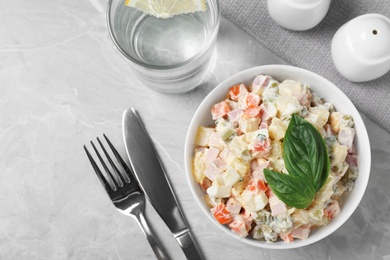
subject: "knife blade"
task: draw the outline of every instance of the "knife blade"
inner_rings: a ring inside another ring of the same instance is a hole
[[[147,198],[170,230],[188,259],[204,259],[201,255],[198,247],[193,238],[187,223],[179,206],[178,201],[174,193],[158,155],[152,142],[142,122],[135,109],[131,108],[124,111],[122,124],[123,128],[123,136],[128,157],[137,179]]]

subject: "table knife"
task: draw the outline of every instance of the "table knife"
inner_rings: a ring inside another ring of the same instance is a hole
[[[131,108],[123,112],[123,134],[125,145],[129,160],[138,181],[149,201],[166,224],[182,249],[187,259],[203,259],[198,247],[191,234],[187,223],[181,210],[163,167],[153,144],[142,122],[135,109]]]

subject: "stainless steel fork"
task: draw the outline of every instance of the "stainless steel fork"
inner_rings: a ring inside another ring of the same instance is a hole
[[[145,206],[145,196],[131,170],[124,161],[107,137],[103,135],[114,156],[117,158],[117,164],[113,161],[99,138],[96,138],[106,158],[109,163],[110,167],[105,163],[105,161],[92,141],[91,144],[100,162],[106,173],[106,175],[104,175],[91,155],[84,144],[84,149],[98,177],[113,203],[119,211],[126,215],[134,218],[138,223],[152,248],[157,258],[164,260],[168,258],[152,232],[143,214]]]

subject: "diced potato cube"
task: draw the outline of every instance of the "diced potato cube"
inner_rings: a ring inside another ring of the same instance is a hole
[[[245,162],[239,159],[240,158],[236,158],[231,162],[231,166],[238,172],[241,177],[244,177],[247,173],[250,167],[248,162]]]
[[[223,176],[223,174],[218,174],[212,182],[212,186],[224,186],[225,184]]]
[[[269,162],[271,162],[272,166],[275,171],[284,173],[288,173],[285,167],[284,161],[283,158],[283,146],[281,142],[279,141],[272,141],[271,148],[271,153],[269,157]]]
[[[269,102],[265,103],[265,105],[266,106],[269,117],[276,117],[278,109],[277,111],[277,108],[275,102]]]
[[[280,140],[284,138],[285,133],[287,129],[287,125],[281,120],[279,118],[275,117],[276,118],[273,118],[269,127],[269,134],[271,139],[276,140]]]
[[[271,150],[270,159],[278,159],[283,157],[283,147],[281,141],[277,140],[273,140],[275,141],[272,141],[271,146],[272,147]]]
[[[248,190],[244,190],[241,194],[241,196],[237,197],[237,200],[245,207],[251,211],[257,211],[263,209],[268,203],[268,199],[264,192],[260,192],[260,193],[255,195],[254,193]]]
[[[271,161],[273,166],[274,170],[278,172],[287,173],[287,171],[285,167],[285,164],[283,158],[278,158],[280,159],[277,159],[273,161]]]
[[[241,193],[241,195],[237,197],[236,196],[237,201],[243,206],[251,211],[255,211],[254,194],[250,191],[246,189]]]
[[[242,177],[238,182],[233,185],[232,193],[236,197],[243,192],[249,183],[250,179],[249,177]],[[233,192],[234,190],[235,192],[234,194]]]
[[[278,96],[276,100],[276,106],[278,111],[278,115],[284,114],[283,113],[289,103],[293,103],[297,100],[294,97],[285,95],[280,95],[282,96]]]
[[[224,183],[224,185],[229,186],[231,186],[238,182],[241,178],[241,177],[238,173],[233,167],[229,166],[226,171],[222,175]]]
[[[301,112],[303,110],[303,106],[300,105],[298,101],[294,102],[288,103],[285,109],[282,113],[282,116],[291,116],[293,114]]]
[[[343,163],[348,153],[348,149],[346,146],[342,145],[337,141],[336,141],[332,143],[331,150],[332,155],[331,160],[331,165],[333,166],[337,166]]]
[[[278,95],[278,84],[273,84],[265,88],[262,94],[262,98],[263,102],[274,102]]]
[[[242,153],[246,150],[247,150],[248,143],[245,140],[245,135],[240,135],[242,136],[235,136],[228,146],[231,152],[238,157],[240,157]]]
[[[227,120],[223,118],[219,118],[221,119],[216,120],[216,125],[215,130],[218,132],[222,132],[226,130],[227,129],[233,128],[235,126],[232,123]]]
[[[263,209],[268,203],[268,198],[264,192],[260,192],[260,193],[254,196],[255,208],[256,211]]]
[[[292,80],[284,80],[279,86],[279,94],[282,95],[294,96],[295,95],[301,95],[301,94],[304,90],[302,83]]]
[[[202,184],[205,177],[204,172],[206,168],[205,157],[205,156],[204,152],[199,151],[195,153],[193,160],[193,174],[194,178],[197,183]]]
[[[316,196],[311,206],[313,208],[322,208],[327,200],[331,199],[330,198],[333,194],[333,187],[335,183],[335,177],[331,174],[329,174],[328,178],[323,186],[316,194]]]
[[[310,107],[309,112],[310,112],[306,119],[307,120],[311,123],[318,129],[322,129],[327,122],[329,117],[329,113],[328,109],[324,106],[320,106],[316,107]]]
[[[336,133],[338,133],[340,129],[340,123],[341,113],[339,112],[335,112],[331,113],[329,118],[330,124],[332,128],[332,130]]]
[[[214,128],[211,128],[200,126],[197,131],[197,133],[195,139],[195,145],[204,146],[208,146],[209,142],[209,140],[211,133],[215,132]]]
[[[294,226],[298,226],[308,224],[309,222],[309,211],[301,209],[296,209],[294,213],[293,212],[292,217],[294,224]]]
[[[223,150],[226,146],[226,144],[222,138],[222,136],[217,132],[211,132],[209,137],[208,146],[218,148],[216,149]]]
[[[257,130],[259,127],[260,122],[260,118],[257,117],[253,118],[245,118],[241,117],[239,120],[239,128],[241,132],[246,133],[252,132]]]
[[[229,186],[225,186],[225,185],[223,186],[212,186],[207,189],[207,194],[209,194],[209,196],[217,198],[226,198],[230,196],[230,191],[231,187]]]

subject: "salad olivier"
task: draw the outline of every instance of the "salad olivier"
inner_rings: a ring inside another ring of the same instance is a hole
[[[196,135],[193,162],[193,177],[205,192],[206,200],[211,209],[211,213],[220,224],[226,225],[239,236],[272,242],[280,239],[290,243],[295,239],[306,239],[313,229],[326,225],[340,213],[341,197],[343,193],[351,191],[358,176],[358,168],[357,157],[353,141],[355,134],[353,118],[349,115],[337,112],[332,104],[326,102],[310,90],[309,86],[293,80],[278,81],[268,75],[258,75],[249,86],[241,84],[230,87],[226,99],[212,106],[211,113],[215,125],[199,127]]]

